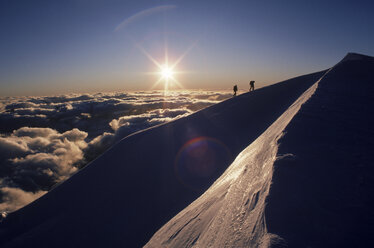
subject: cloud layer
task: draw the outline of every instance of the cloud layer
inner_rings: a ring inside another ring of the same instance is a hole
[[[231,92],[183,91],[176,92],[166,95],[158,91],[151,92],[117,93],[80,94],[43,97],[10,97],[0,98],[0,212],[14,211],[47,192],[54,185],[68,178],[79,169],[102,153],[116,142],[134,132],[186,116],[196,111],[231,97]]]

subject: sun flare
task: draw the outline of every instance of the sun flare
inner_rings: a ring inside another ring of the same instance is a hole
[[[168,79],[172,77],[174,73],[172,69],[173,68],[171,68],[166,65],[164,65],[161,69],[160,73],[161,75],[164,79]]]
[[[157,73],[160,77],[154,85],[154,87],[161,83],[164,85],[164,91],[165,93],[169,91],[170,87],[174,87],[183,88],[182,86],[176,78],[175,76],[180,73],[180,71],[176,71],[175,68],[176,64],[170,65],[165,60],[165,64],[161,64],[157,63],[156,65],[157,65],[159,70]],[[168,60],[168,58],[164,59]]]
[[[136,45],[145,56],[152,62],[157,66],[158,70],[157,72],[151,72],[151,74],[155,74],[159,75],[159,79],[153,84],[152,88],[153,88],[160,84],[160,83],[164,85],[164,93],[168,92],[170,87],[175,88],[175,87],[182,88],[183,88],[183,85],[178,81],[176,77],[177,75],[185,73],[185,71],[181,71],[176,69],[178,64],[179,64],[188,53],[196,44],[196,42],[195,42],[180,56],[175,60],[174,59],[173,63],[168,63],[170,62],[168,54],[168,50],[166,46],[165,47],[165,51],[164,64],[161,63],[148,53],[143,47],[138,44],[136,44]]]

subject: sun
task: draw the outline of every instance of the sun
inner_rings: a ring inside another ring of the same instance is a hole
[[[165,79],[169,79],[173,77],[174,73],[172,68],[166,65],[162,66],[162,67],[160,71],[161,76]]]
[[[176,69],[178,65],[188,53],[196,44],[198,42],[195,42],[180,56],[172,63],[170,63],[169,59],[167,46],[165,44],[165,55],[163,64],[154,58],[139,44],[135,44],[144,55],[152,62],[157,66],[159,72],[150,72],[150,74],[157,74],[161,77],[153,84],[152,89],[161,83],[163,83],[164,87],[164,93],[168,92],[170,87],[174,87],[183,88],[183,85],[177,80],[176,76],[180,74],[186,73],[185,71],[181,71]]]
[[[176,73],[177,72],[173,70],[174,68],[173,66],[169,66],[166,62],[164,65],[159,65],[159,71],[160,77],[158,81],[157,81],[155,85],[159,83],[159,82],[163,82],[164,86],[164,93],[165,95],[168,91],[170,86],[176,85],[174,84],[180,85],[179,83],[174,76]]]
[[[165,94],[169,89],[170,87],[174,87],[176,86],[180,88],[182,88],[182,86],[176,78],[176,74],[180,74],[180,71],[175,70],[175,68],[176,64],[171,64],[173,65],[168,64],[168,58],[164,59],[166,60],[164,64],[156,63],[155,63],[157,66],[159,70],[157,73],[159,77],[158,81],[154,84],[154,87],[160,83],[164,84],[164,90]]]

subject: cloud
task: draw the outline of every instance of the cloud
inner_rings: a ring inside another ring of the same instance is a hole
[[[10,133],[14,130],[25,126],[51,128],[60,132],[64,132],[76,128],[87,132],[90,140],[105,132],[111,132],[112,130],[108,123],[123,116],[143,114],[156,109],[169,109],[184,108],[194,111],[204,108],[232,96],[226,92],[187,91],[175,92],[165,96],[161,91],[150,91],[152,92],[116,93],[109,93],[87,94],[82,95],[76,94],[51,97],[22,97],[6,98],[0,99],[0,103],[4,106],[2,111],[0,111],[0,133]]]
[[[120,117],[119,119],[113,119],[109,124],[115,131],[124,126],[128,128],[132,128],[137,131],[137,130],[147,128],[147,127],[159,124],[170,121],[174,119],[189,115],[194,111],[186,109],[156,109],[143,114],[137,115],[132,115]]]
[[[101,154],[109,148],[115,143],[116,139],[116,138],[115,134],[111,133],[104,132],[103,134],[98,136],[88,143],[88,145],[86,149],[85,150],[85,157],[86,161],[91,161]]]
[[[84,150],[87,146],[86,139],[88,133],[75,129],[62,133],[50,128],[40,128],[24,127],[13,131],[13,133],[7,136],[0,137],[0,146],[1,150],[0,157],[0,176],[3,180],[2,182],[3,186],[19,187],[23,190],[33,192],[50,189],[53,185],[66,179],[76,172],[83,161],[84,157]]]
[[[178,91],[165,95],[159,91],[146,91],[148,92],[80,94],[42,97],[6,97],[0,98],[0,203],[1,209],[18,209],[22,204],[26,204],[48,190],[55,184],[68,178],[82,167],[104,152],[117,142],[131,133],[189,115],[195,111],[209,106],[232,96],[230,92],[194,91]]]
[[[34,193],[30,192],[26,192],[18,188],[14,188],[4,187],[0,189],[0,196],[2,200],[2,203],[0,203],[0,211],[1,213],[6,212],[11,212],[16,210],[28,204],[46,193],[48,192],[46,191],[39,191]]]
[[[50,128],[37,128],[23,127],[13,132],[13,135],[17,137],[28,137],[32,138],[39,137],[47,137],[52,135],[56,135],[57,133],[56,131]]]
[[[27,142],[25,142],[21,140],[15,140],[2,137],[0,137],[0,151],[1,151],[0,155],[0,159],[8,158],[12,156],[20,156],[25,155],[28,151],[29,149],[26,143]]]

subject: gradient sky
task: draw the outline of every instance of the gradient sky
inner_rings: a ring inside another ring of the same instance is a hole
[[[163,65],[167,46],[170,64],[186,53],[175,69],[185,73],[174,75],[184,88],[221,89],[231,89],[234,82],[242,89],[247,89],[249,80],[256,80],[259,87],[299,75],[325,69],[334,65],[348,52],[356,52],[374,56],[374,1],[249,1],[223,1],[217,0],[195,1],[176,1],[139,0],[135,1],[113,0],[47,0],[43,1],[15,0],[0,0],[0,96],[60,94],[72,92],[87,92],[141,90],[150,90],[160,76],[150,73],[158,71],[157,67],[141,50],[145,51]]]

